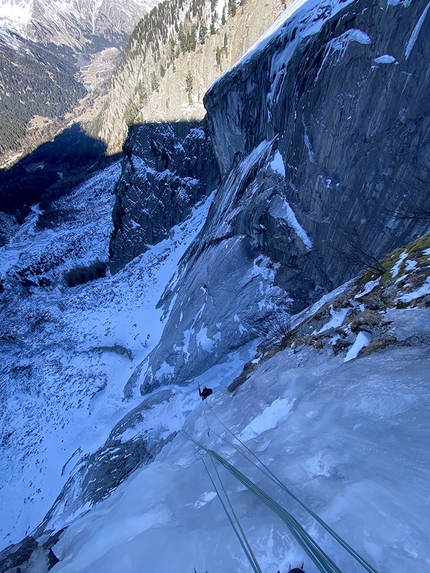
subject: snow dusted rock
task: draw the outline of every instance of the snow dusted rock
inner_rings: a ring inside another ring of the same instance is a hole
[[[110,245],[110,264],[112,272],[116,272],[140,253],[145,252],[149,245],[155,244],[168,237],[172,227],[188,218],[194,205],[213,191],[219,178],[219,172],[212,148],[211,141],[205,129],[204,123],[189,124],[178,123],[176,124],[157,124],[137,126],[131,129],[129,137],[125,145],[121,177],[116,188],[116,201],[113,214],[114,229]]]
[[[262,141],[276,138],[285,173],[285,180],[279,191],[312,242],[312,251],[298,260],[290,260],[289,248],[274,256],[281,262],[276,281],[290,291],[291,278],[287,270],[296,266],[302,281],[313,280],[329,290],[354,275],[374,257],[379,258],[394,248],[407,243],[428,230],[428,219],[419,220],[420,213],[428,207],[430,106],[428,95],[430,77],[428,73],[429,46],[426,40],[430,27],[427,4],[424,0],[412,3],[355,1],[336,2],[328,1],[307,3],[213,86],[204,97],[216,155],[223,175],[227,175],[238,160],[248,156]]]
[[[292,253],[306,253],[308,246],[289,229],[279,204],[282,200],[276,191],[281,176],[273,167],[273,142],[264,142],[251,155],[237,165],[216,195],[205,226],[196,240],[181,262],[180,268],[160,301],[165,315],[169,317],[160,343],[151,355],[140,380],[144,393],[159,385],[172,382],[182,384],[218,363],[226,361],[229,354],[249,343],[255,349],[255,341],[259,339],[267,318],[273,311],[274,307],[287,308],[290,300],[285,292],[274,283],[279,264],[265,254],[271,246],[289,244]],[[261,239],[267,227],[271,230],[270,239],[264,243]]]
[[[167,381],[181,383],[202,373],[206,368],[225,359],[231,349],[258,338],[273,297],[291,301],[291,310],[298,312],[393,249],[422,235],[429,229],[428,208],[430,114],[428,65],[430,24],[425,0],[412,3],[335,2],[329,1],[306,3],[210,88],[205,97],[208,124],[223,179],[205,227],[181,265],[180,277],[162,301],[170,315],[161,341],[141,379],[144,392]],[[269,273],[255,281],[255,271],[264,259]]]

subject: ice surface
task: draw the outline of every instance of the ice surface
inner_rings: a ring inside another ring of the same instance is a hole
[[[352,346],[348,351],[346,356],[344,359],[344,363],[357,357],[360,351],[371,342],[372,338],[371,335],[365,332],[359,332]]]
[[[408,59],[414,47],[421,29],[430,7],[430,3],[429,2],[420,17],[416,25],[406,46],[405,53],[405,58]]]
[[[220,454],[254,481],[297,517],[344,573],[363,571],[311,518],[232,447],[234,439],[224,427],[231,429],[299,498],[316,512],[381,573],[397,571],[421,573],[429,568],[430,510],[426,502],[430,496],[429,427],[430,389],[428,383],[428,356],[418,348],[403,347],[345,363],[336,356],[320,364],[310,349],[303,367],[296,367],[290,350],[281,352],[263,364],[234,395],[221,388],[204,402],[199,402],[185,420],[184,431]],[[109,498],[73,524],[53,549],[62,561],[53,568],[53,573],[138,571],[145,570],[160,573],[206,572],[245,573],[250,568],[219,501],[201,460],[203,456],[220,493],[221,487],[212,463],[181,433],[163,449],[154,463],[136,472]],[[318,570],[300,550],[283,524],[230,475],[219,469],[219,475],[263,571],[287,571],[290,564],[298,565],[304,560],[307,573],[314,573]]]

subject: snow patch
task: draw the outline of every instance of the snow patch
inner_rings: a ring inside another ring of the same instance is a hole
[[[201,348],[207,352],[209,353],[211,352],[214,345],[214,340],[208,337],[207,334],[207,328],[202,325],[199,331],[196,336],[197,343],[200,344]]]
[[[358,299],[370,293],[375,288],[380,284],[381,278],[380,276],[378,279],[372,281],[368,281],[365,285],[363,290],[356,294],[354,298]]]
[[[399,274],[400,270],[400,268],[404,260],[408,258],[408,256],[406,252],[403,252],[400,256],[398,262],[392,267],[391,272],[392,277],[394,278]]]
[[[395,302],[402,302],[407,303],[427,295],[430,294],[430,277],[428,277],[424,285],[414,291],[410,293],[405,294],[402,296],[397,298]]]
[[[430,7],[430,2],[429,2],[420,17],[416,25],[406,46],[405,53],[405,58],[408,59],[414,47],[421,29]]]
[[[382,56],[375,58],[374,61],[377,64],[387,64],[398,63],[396,59],[392,56],[388,55],[382,55]]]
[[[361,350],[361,349],[370,344],[372,339],[371,335],[362,331],[358,333],[358,334],[352,346],[349,350],[345,358],[344,359],[344,363],[356,358]]]
[[[285,168],[282,156],[279,151],[276,151],[276,152],[273,159],[269,165],[272,170],[278,173],[282,176],[285,177]]]
[[[199,496],[199,497],[194,506],[195,510],[202,507],[211,501],[215,498],[217,494],[213,491],[209,492],[206,492]]]
[[[256,437],[266,431],[274,428],[284,419],[290,414],[294,403],[294,400],[279,398],[274,400],[271,405],[265,408],[263,412],[254,418],[242,431],[240,435],[242,440],[248,440]]]
[[[312,250],[313,245],[311,240],[304,229],[299,223],[292,209],[284,197],[283,199],[280,195],[276,195],[270,200],[269,210],[270,214],[276,219],[283,220],[289,227],[293,229],[302,241],[308,251]]]
[[[323,326],[318,332],[313,332],[313,335],[321,334],[321,333],[330,329],[331,328],[336,328],[342,325],[342,324],[350,309],[348,308],[342,308],[337,311],[333,310],[333,306],[330,306],[330,312],[331,318],[328,323]]]

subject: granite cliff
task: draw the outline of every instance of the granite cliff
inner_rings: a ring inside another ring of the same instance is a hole
[[[116,186],[116,199],[113,214],[114,227],[110,243],[110,267],[112,272],[116,272],[138,255],[146,251],[149,245],[153,245],[168,237],[172,227],[182,222],[189,217],[193,206],[212,192],[218,182],[219,172],[213,151],[211,140],[206,131],[204,123],[184,123],[143,125],[132,128],[124,147],[121,176]]]
[[[141,368],[141,375],[132,379],[144,393],[163,383],[184,383],[225,358],[234,349],[257,340],[275,306],[296,313],[367,266],[377,266],[377,260],[391,250],[424,234],[429,228],[429,86],[427,34],[430,26],[427,3],[361,2],[324,2],[306,4],[212,86],[205,97],[208,124],[222,178],[205,226],[183,259],[179,276],[168,288],[161,302],[168,320],[160,344]]]

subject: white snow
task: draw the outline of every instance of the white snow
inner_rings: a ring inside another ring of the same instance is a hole
[[[331,319],[317,332],[312,333],[315,334],[319,334],[328,330],[331,328],[336,328],[342,325],[347,315],[350,310],[349,308],[342,308],[338,310],[334,310],[332,305],[330,307],[330,313]]]
[[[399,274],[400,270],[400,268],[404,260],[407,259],[407,255],[408,256],[406,252],[402,252],[400,256],[398,262],[392,267],[391,272],[392,277],[394,278]]]
[[[374,59],[374,62],[378,64],[388,64],[397,63],[397,61],[394,57],[387,54],[385,54]]]
[[[8,354],[6,347],[2,353],[3,367],[8,366],[11,361],[15,370],[29,373],[27,381],[23,375],[12,378],[2,372],[0,391],[2,403],[1,436],[12,436],[3,442],[0,460],[0,506],[3,510],[0,525],[1,540],[3,544],[19,541],[40,523],[68,478],[74,464],[65,463],[79,449],[79,457],[100,447],[116,423],[142,399],[138,394],[129,402],[123,400],[124,386],[135,368],[156,345],[162,333],[161,311],[156,305],[180,258],[204,222],[212,197],[199,206],[187,222],[175,228],[172,238],[161,242],[134,260],[119,273],[74,288],[34,289],[30,297],[17,298],[15,304],[16,316],[26,316],[26,321],[12,326],[18,336],[23,336],[18,329],[34,328],[24,348],[17,356]],[[69,267],[61,261],[65,251],[69,251],[67,265],[90,264],[96,257],[106,261],[112,223],[111,212],[114,198],[111,192],[119,173],[119,164],[115,164],[59,203],[66,209],[72,208],[80,214],[77,220],[63,225],[60,230],[35,230],[36,213],[31,214],[8,245],[0,249],[0,277],[11,271],[18,262],[23,266],[42,260],[57,262],[49,276],[58,278]],[[166,362],[162,372],[171,373],[171,368]],[[177,424],[172,418],[170,428]]]
[[[405,294],[395,300],[401,302],[410,302],[426,295],[430,294],[430,277],[428,277],[425,283],[419,288],[410,293]]]
[[[287,349],[261,365],[244,385],[233,395],[221,388],[190,412],[185,420],[184,431],[224,457],[294,515],[345,573],[358,573],[362,570],[317,524],[230,445],[234,443],[256,463],[225,428],[231,429],[299,498],[316,512],[381,573],[400,571],[421,573],[430,567],[429,549],[430,521],[425,501],[430,493],[430,464],[428,459],[430,390],[428,386],[428,359],[419,348],[407,347],[346,362],[334,357],[321,363],[315,354],[308,352],[302,366],[298,368],[294,354]],[[201,460],[202,456],[221,494],[222,488],[212,463],[184,434],[178,436],[164,448],[154,463],[136,472],[108,499],[77,520],[53,549],[61,561],[52,569],[53,573],[139,571],[144,570],[162,573],[205,572],[246,573],[250,568]],[[287,571],[290,565],[300,565],[304,560],[306,573],[316,573],[317,569],[300,549],[284,525],[229,474],[218,467],[220,477],[258,561],[262,571]]]
[[[274,428],[285,418],[290,414],[294,401],[290,401],[286,399],[279,398],[275,400],[248,424],[242,431],[239,437],[244,441],[254,438],[265,432]]]
[[[429,2],[420,17],[416,25],[406,46],[405,53],[405,58],[408,59],[414,47],[421,29],[430,7],[430,2]]]
[[[334,51],[340,51],[343,53],[352,41],[357,42],[364,45],[370,44],[371,40],[369,36],[364,32],[360,30],[356,29],[350,29],[345,32],[341,35],[331,40],[329,44],[331,49]]]
[[[31,19],[32,13],[32,4],[29,2],[13,2],[13,0],[3,0],[0,4],[0,26],[6,26],[19,32],[25,29],[25,28]]]
[[[347,362],[357,357],[360,351],[371,342],[372,338],[370,334],[362,331],[358,333],[354,342],[350,349],[349,349],[345,358],[344,357],[344,362]]]
[[[358,299],[370,293],[375,288],[380,284],[381,279],[380,277],[372,281],[369,281],[365,284],[364,289],[355,295],[355,298]]]
[[[270,164],[269,164],[272,170],[278,173],[282,176],[285,177],[285,167],[283,161],[282,156],[279,151],[276,151],[276,152],[273,159]]]
[[[196,336],[196,339],[198,343],[202,348],[204,350],[209,353],[211,352],[214,345],[214,340],[208,337],[207,334],[207,327],[206,327],[202,325],[200,330],[199,331]]]
[[[294,230],[304,244],[308,251],[312,250],[313,245],[311,240],[304,229],[299,223],[294,212],[285,198],[284,198],[279,195],[275,195],[270,202],[269,211],[272,216],[283,221]]]
[[[316,78],[317,80],[320,74],[320,73],[329,57],[334,53],[336,54],[336,61],[342,59],[350,43],[355,42],[365,45],[372,43],[370,37],[363,31],[356,29],[350,29],[339,36],[334,38],[327,43],[323,60],[319,71]]]
[[[295,32],[294,40],[287,42],[286,49],[276,55],[272,61],[271,76],[275,82],[281,68],[287,67],[289,61],[302,38],[311,35],[317,34],[326,21],[352,2],[354,0],[347,0],[343,2],[339,0],[296,0],[290,4],[267,31],[248,51],[245,55],[210,87],[208,92],[212,90],[216,84],[245,65],[251,59],[264,50],[270,42],[281,34],[287,36],[294,28]],[[357,36],[359,41],[365,37]]]

